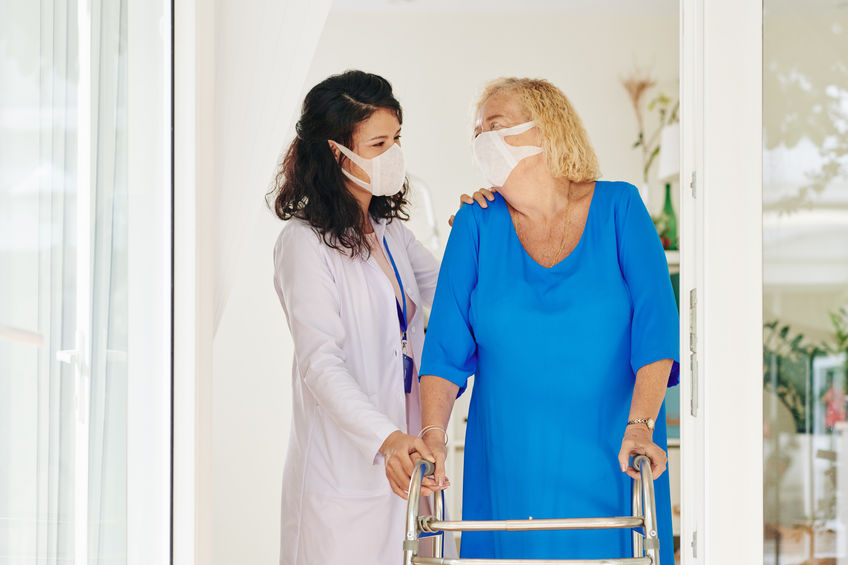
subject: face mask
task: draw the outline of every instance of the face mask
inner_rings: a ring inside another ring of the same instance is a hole
[[[495,187],[502,187],[515,167],[524,159],[542,152],[542,148],[538,146],[514,146],[507,143],[504,138],[525,132],[534,127],[534,123],[530,121],[513,127],[480,133],[474,140],[473,145],[474,158],[478,168],[485,178]]]
[[[405,178],[405,166],[403,153],[399,145],[395,144],[378,156],[370,159],[364,159],[339,143],[335,144],[343,154],[367,173],[370,179],[370,183],[360,180],[342,167],[342,173],[358,185],[368,190],[375,196],[391,196],[397,194],[402,189]]]

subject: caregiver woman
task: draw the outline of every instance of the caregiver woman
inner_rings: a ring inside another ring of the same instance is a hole
[[[499,193],[486,209],[465,205],[456,215],[442,264],[421,367],[423,425],[446,428],[458,389],[475,374],[465,445],[462,520],[597,517],[631,514],[631,455],[646,454],[653,461],[662,563],[674,563],[668,474],[663,474],[666,464],[665,389],[677,381],[678,318],[664,253],[650,217],[635,187],[628,183],[599,181],[598,162],[580,120],[563,93],[545,80],[501,79],[489,84],[479,103],[473,151],[479,168]],[[462,535],[461,556],[473,558],[601,559],[631,556],[631,533],[627,530],[543,532],[467,532]],[[444,477],[445,450],[442,430],[434,428],[423,436],[436,458],[438,482]]]
[[[275,213],[287,222],[274,248],[275,274],[274,283],[294,341],[292,426],[283,478],[282,501],[281,565],[347,564],[351,565],[396,564],[401,554],[406,503],[391,492],[404,496],[409,484],[386,481],[387,472],[408,473],[412,470],[411,449],[432,460],[430,449],[416,436],[421,428],[417,367],[423,345],[423,307],[430,307],[436,284],[438,263],[403,225],[406,187],[403,155],[399,143],[402,112],[389,83],[379,76],[352,70],[322,81],[307,94],[296,129],[297,135],[285,155],[274,194]],[[436,488],[431,479],[425,492]]]

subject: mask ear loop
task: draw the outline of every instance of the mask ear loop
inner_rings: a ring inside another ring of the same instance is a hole
[[[502,137],[517,135],[528,131],[534,127],[536,127],[535,123],[531,120],[532,121],[525,122],[521,124],[518,124],[509,128],[505,128],[500,130],[495,131]]]
[[[333,142],[342,154],[349,159],[355,164],[362,168],[372,181],[374,177],[374,160],[366,160],[355,153],[340,143],[333,141]],[[370,191],[372,184],[358,178],[344,168],[341,163],[339,165],[343,174],[358,185]],[[372,169],[370,172],[368,168]]]
[[[528,122],[493,132],[498,134],[498,142],[495,144],[512,168],[516,167],[519,162],[525,158],[539,154],[543,151],[541,147],[533,145],[514,146],[508,143],[504,138],[522,134],[536,126],[532,120]]]

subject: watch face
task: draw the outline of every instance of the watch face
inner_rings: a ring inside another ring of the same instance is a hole
[[[649,428],[649,429],[653,430],[655,425],[655,423],[654,419],[650,418],[647,420],[647,424]]]

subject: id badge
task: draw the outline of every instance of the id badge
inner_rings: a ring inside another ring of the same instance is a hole
[[[414,362],[408,351],[408,340],[402,340],[403,369],[404,375],[404,385],[405,393],[409,394],[412,390],[412,381],[414,370]]]

